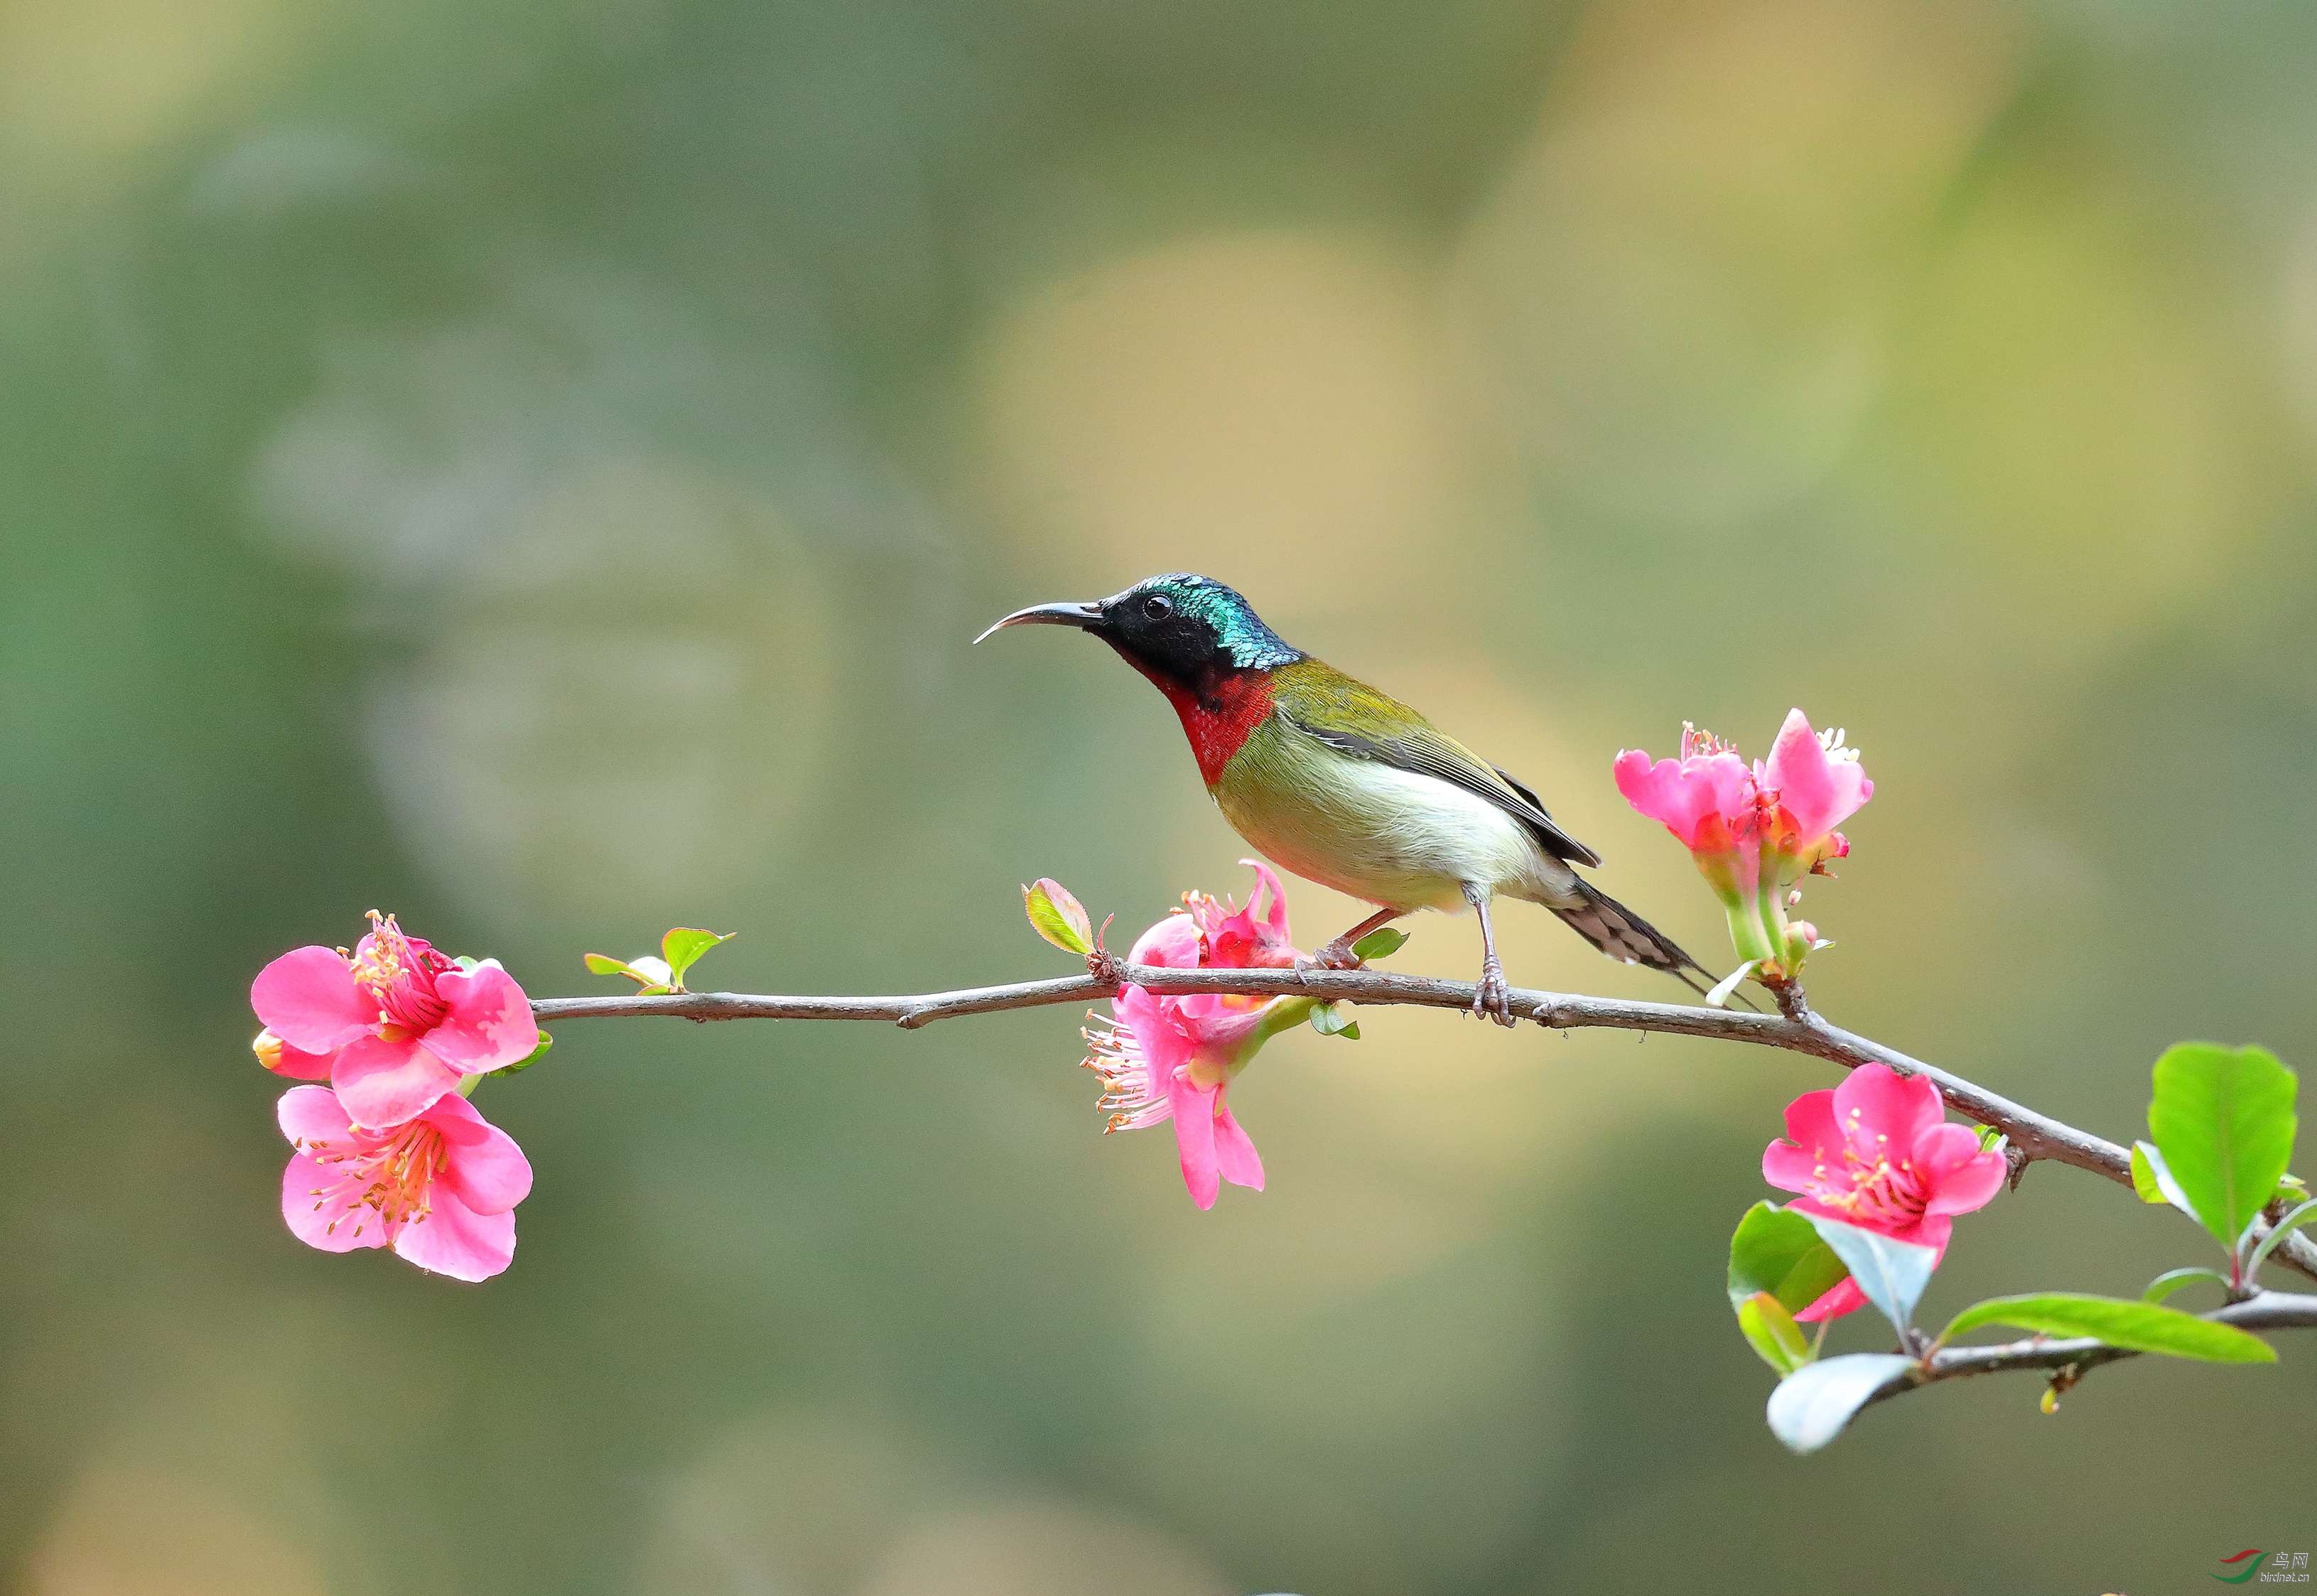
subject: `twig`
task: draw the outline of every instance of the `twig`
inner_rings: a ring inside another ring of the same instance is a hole
[[[2125,1147],[2044,1116],[1957,1076],[1831,1024],[1796,1000],[1792,1016],[1514,989],[1508,999],[1513,1014],[1553,1029],[1608,1028],[1705,1037],[1792,1050],[1851,1069],[1872,1062],[1931,1080],[1959,1115],[2001,1132],[2018,1154],[2072,1165],[2131,1187],[2130,1153]],[[542,1023],[591,1018],[658,1016],[700,1021],[749,1019],[873,1020],[915,1028],[945,1018],[1023,1009],[1093,1002],[1113,996],[1115,983],[1090,974],[931,993],[883,996],[757,996],[715,992],[533,1000],[532,1009]],[[1407,1005],[1470,1010],[1477,990],[1469,982],[1373,970],[1165,969],[1114,961],[1117,979],[1161,994],[1307,995],[1370,1005]],[[2317,1280],[2317,1245],[2296,1233],[2272,1254],[2273,1260]]]
[[[2014,1371],[2067,1371],[2067,1385],[2089,1368],[2141,1355],[2088,1338],[2053,1340],[2036,1337],[1999,1345],[1947,1348],[1891,1377],[1866,1400],[1870,1404],[1940,1381]],[[2249,1331],[2317,1327],[2317,1296],[2265,1292],[2204,1314],[2204,1318]]]

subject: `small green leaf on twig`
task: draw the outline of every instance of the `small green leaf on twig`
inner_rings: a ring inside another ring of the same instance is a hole
[[[685,973],[703,955],[738,934],[720,934],[695,928],[674,928],[665,932],[662,941],[662,958],[667,969],[666,982],[677,991],[685,991]]]
[[[2171,1296],[2190,1285],[2204,1281],[2218,1284],[2225,1289],[2229,1284],[2227,1278],[2217,1270],[2203,1268],[2190,1267],[2169,1270],[2155,1278],[2143,1292],[2141,1301],[2160,1305]]]
[[[1373,931],[1352,945],[1351,951],[1354,956],[1363,962],[1373,962],[1388,957],[1399,951],[1409,940],[1409,934],[1396,928],[1386,926]]]
[[[1754,1294],[1737,1305],[1737,1316],[1741,1333],[1759,1357],[1783,1377],[1812,1360],[1812,1349],[1792,1315],[1776,1296],[1766,1291]]]
[[[1030,924],[1041,937],[1062,951],[1084,957],[1095,951],[1095,941],[1089,917],[1080,902],[1065,888],[1050,878],[1040,878],[1037,882],[1023,888],[1025,910]]]
[[[2266,1341],[2235,1327],[2150,1302],[2071,1293],[2042,1293],[1988,1299],[1963,1310],[1942,1331],[1939,1341],[1990,1323],[2011,1324],[2043,1335],[2087,1337],[2129,1350],[2219,1362],[2274,1362],[2277,1353]]]
[[[1939,1258],[1937,1249],[1905,1242],[1822,1216],[1809,1215],[1810,1222],[1845,1265],[1863,1293],[1889,1319],[1903,1338],[1911,1326],[1913,1313]]]
[[[591,973],[624,976],[637,983],[640,996],[663,995],[675,991],[666,962],[656,955],[645,955],[631,962],[595,953],[584,955],[585,965]]]
[[[2232,1254],[2251,1219],[2272,1197],[2286,1170],[2294,1143],[2295,1078],[2273,1054],[2259,1047],[2233,1048],[2188,1042],[2169,1048],[2155,1064],[2148,1118],[2152,1140],[2190,1211]]]
[[[1340,1036],[1348,1040],[1360,1040],[1358,1023],[1348,1013],[1345,1005],[1338,1003],[1320,1003],[1314,1005],[1309,1015],[1309,1022],[1314,1030],[1323,1036]]]
[[[1757,1294],[1767,1293],[1791,1314],[1802,1311],[1847,1277],[1847,1268],[1804,1215],[1760,1200],[1746,1212],[1732,1235],[1730,1246],[1727,1287],[1733,1308]]]
[[[2196,1216],[2171,1179],[2160,1154],[2153,1145],[2144,1141],[2136,1141],[2133,1146],[2130,1161],[2130,1170],[2135,1193],[2144,1203],[2160,1206],[2170,1204],[2193,1219]]]
[[[1897,1354],[1852,1354],[1810,1363],[1784,1378],[1768,1399],[1767,1418],[1773,1433],[1792,1450],[1804,1454],[1818,1450],[1832,1439],[1875,1392],[1894,1377],[1913,1367],[1915,1359]]]
[[[538,1032],[538,1042],[532,1053],[517,1063],[489,1071],[494,1076],[512,1075],[527,1069],[544,1056],[552,1046],[552,1038],[547,1031],[542,1029]]]
[[[2301,1204],[2285,1215],[2261,1241],[2247,1260],[2244,1277],[2249,1284],[2259,1269],[2294,1230],[2317,1220],[2317,1197]]]

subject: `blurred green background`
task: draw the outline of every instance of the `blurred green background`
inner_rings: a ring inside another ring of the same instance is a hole
[[[1188,567],[1235,582],[1291,640],[1412,700],[1542,789],[1624,898],[1717,959],[1720,917],[1677,847],[1616,799],[1608,761],[1696,720],[1759,748],[1791,703],[1851,731],[1879,785],[1840,882],[1813,889],[1813,993],[1832,1017],[2113,1137],[2138,1129],[2152,1059],[2178,1036],[2259,1041],[2309,1063],[2317,891],[2317,13],[2301,3],[1436,0],[769,4],[756,0],[22,0],[0,12],[1,766],[8,977],[0,991],[0,1582],[36,1596],[434,1590],[864,1596],[1490,1596],[1565,1591],[2185,1591],[2227,1552],[2317,1541],[2304,1488],[2277,1472],[2317,1399],[2317,1342],[2265,1371],[2124,1365],[2040,1419],[2032,1381],[1982,1381],[1879,1408],[1824,1456],[1786,1456],[1721,1291],[1722,1251],[1787,1098],[1832,1079],[1809,1060],[1659,1038],[1497,1033],[1443,1013],[1375,1013],[1361,1045],[1287,1038],[1237,1089],[1272,1188],[1192,1208],[1164,1131],[1103,1139],[1069,1011],[890,1027],[571,1023],[548,1064],[479,1098],[537,1166],[512,1271],[480,1289],[298,1246],[280,1224],[273,1083],[248,1058],[247,979],[288,946],[351,941],[371,906],[549,994],[599,990],[581,952],[642,953],[673,922],[740,931],[702,973],[744,991],[895,990],[1061,973],[1021,920],[1016,883],[1049,873],[1127,928],[1247,878],[1161,701],[1097,646],[1054,632],[966,641],[1003,611]],[[2202,1251],[2186,1222],[2054,1166],[1961,1226],[1926,1313],[2037,1286],[2122,1292]],[[1518,905],[1504,919],[1516,982],[1667,997]],[[1469,975],[1472,924],[1431,919],[1396,964]],[[1308,885],[1290,899],[1307,946],[1357,913]]]

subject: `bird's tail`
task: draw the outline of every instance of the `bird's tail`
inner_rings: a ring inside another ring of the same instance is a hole
[[[1713,978],[1696,960],[1641,916],[1579,877],[1575,880],[1576,902],[1567,906],[1547,902],[1546,907],[1599,951],[1624,963],[1636,964],[1672,974],[1702,995],[1708,990],[1695,979],[1702,974],[1710,984]]]

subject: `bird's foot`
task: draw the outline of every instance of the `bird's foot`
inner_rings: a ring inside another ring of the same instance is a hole
[[[1314,953],[1297,959],[1300,966],[1329,970],[1351,970],[1362,967],[1364,963],[1344,938],[1338,937],[1324,945]]]
[[[1493,955],[1485,959],[1472,1009],[1475,1017],[1486,1017],[1508,1028],[1516,1023],[1509,1003],[1509,991],[1500,961]]]

